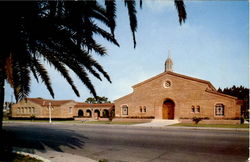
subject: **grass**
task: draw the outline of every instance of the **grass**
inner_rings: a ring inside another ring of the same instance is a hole
[[[79,123],[92,124],[106,124],[121,125],[130,125],[137,124],[146,123],[144,122],[131,122],[115,121],[111,122],[113,121],[88,121],[72,120],[53,120],[52,118],[52,123],[55,122],[71,123],[76,123],[77,125],[77,123],[81,124]],[[7,120],[3,120],[6,121],[22,122],[40,122],[47,123],[50,121],[46,120],[33,120],[33,121],[29,119],[17,120],[11,120],[5,119]]]
[[[178,123],[179,124],[174,124],[169,126],[176,126],[191,127],[208,127],[223,128],[249,128],[249,125],[247,124],[192,124]]]
[[[19,122],[49,122],[49,120],[38,120],[24,119],[14,119],[8,120],[10,119],[6,119],[2,121],[12,121],[16,122],[14,121]],[[77,122],[73,120],[53,120],[52,118],[52,122]]]
[[[33,158],[27,155],[26,157],[26,155],[22,155],[14,153],[12,153],[7,157],[8,158],[3,161],[19,162],[43,162],[43,161]]]
[[[107,124],[122,125],[128,125],[137,124],[146,123],[144,122],[123,122],[113,121],[115,122],[109,121],[88,121],[83,123],[90,124]]]

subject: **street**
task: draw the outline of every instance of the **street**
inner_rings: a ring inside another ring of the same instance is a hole
[[[95,160],[106,159],[109,161],[141,161],[145,162],[172,161],[191,161],[189,162],[198,161],[229,162],[231,161],[244,162],[248,160],[249,135],[247,131],[204,130],[182,129],[168,128],[142,128],[130,126],[121,126],[117,125],[113,126],[107,125],[86,125],[80,124],[76,125],[62,124],[53,125],[45,124],[18,124],[11,123],[7,124],[4,124],[4,129],[10,134],[9,139],[13,147],[24,148],[23,150],[33,153],[41,152],[44,154],[50,150],[82,156],[85,156]]]

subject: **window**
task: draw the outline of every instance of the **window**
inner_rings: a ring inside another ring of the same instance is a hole
[[[191,108],[192,113],[195,113],[195,107],[193,105]]]
[[[128,106],[127,105],[123,105],[122,108],[122,115],[128,115]]]
[[[143,110],[144,108],[144,112],[146,112],[146,106],[144,106]]]
[[[168,80],[164,82],[163,85],[164,88],[167,88],[171,86],[171,82]]]
[[[22,106],[21,111],[22,115],[24,112],[24,108]]]
[[[216,104],[215,107],[215,116],[224,116],[224,105],[222,104]]]
[[[196,113],[200,113],[200,106],[198,105],[196,109]]]
[[[20,108],[18,106],[17,110],[17,114],[21,113],[20,112]]]
[[[142,114],[142,106],[140,106],[140,111]]]
[[[72,107],[69,107],[68,111],[71,115],[72,111]]]
[[[35,114],[35,109],[36,108],[32,107],[32,114]]]

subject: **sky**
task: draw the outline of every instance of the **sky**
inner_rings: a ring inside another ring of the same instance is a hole
[[[170,51],[173,62],[173,71],[177,73],[209,81],[217,88],[221,88],[232,87],[233,85],[242,86],[249,88],[249,7],[248,1],[185,1],[187,16],[186,22],[180,26],[178,19],[178,14],[173,1],[153,0],[155,1],[144,0],[142,9],[139,8],[139,4],[137,4],[137,10],[138,28],[136,34],[137,45],[135,49],[133,47],[133,41],[130,29],[127,11],[122,1],[117,1],[117,25],[115,35],[121,47],[118,47],[99,37],[95,38],[106,47],[109,55],[102,57],[95,54],[92,55],[103,67],[111,77],[112,85],[106,80],[100,81],[92,76],[90,76],[96,90],[98,96],[106,96],[112,101],[134,91],[131,86],[164,72],[164,63],[168,56]],[[55,99],[59,100],[64,99],[71,99],[82,102],[87,98],[92,96],[89,91],[73,73],[72,76],[79,90],[81,97],[77,97],[62,76],[53,69],[46,65],[50,74],[53,88],[55,93]],[[48,99],[52,99],[44,85],[41,83],[37,83],[33,78],[31,86],[31,92],[29,97],[40,97]],[[5,92],[5,101],[15,101],[11,88],[7,84]]]

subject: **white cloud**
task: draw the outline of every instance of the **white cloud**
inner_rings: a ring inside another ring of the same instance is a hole
[[[144,3],[146,7],[153,11],[157,12],[161,12],[165,11],[172,10],[175,8],[174,2],[169,0],[170,1],[162,0],[145,0],[144,2],[143,0],[143,5]]]

